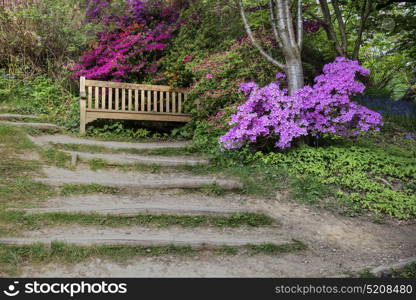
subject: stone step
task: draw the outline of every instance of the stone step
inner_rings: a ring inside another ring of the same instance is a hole
[[[242,188],[242,184],[238,181],[208,177],[187,175],[179,173],[166,173],[160,174],[129,172],[124,172],[113,170],[101,170],[97,172],[87,169],[82,169],[74,171],[52,167],[45,167],[43,170],[47,177],[45,178],[34,178],[35,181],[54,186],[60,186],[66,184],[96,184],[121,188],[144,189],[164,189],[187,188],[193,189],[197,188],[201,188],[208,185],[217,185],[224,189],[230,190]]]
[[[18,122],[4,121],[0,121],[0,123],[13,126],[26,127],[36,128],[42,130],[54,130],[59,131],[64,129],[64,127],[59,126],[55,124],[49,123],[40,123],[22,122]]]
[[[137,163],[149,165],[156,165],[173,167],[174,166],[182,166],[187,165],[192,166],[204,164],[208,164],[208,161],[203,159],[198,158],[194,158],[171,156],[167,157],[161,156],[146,156],[142,155],[120,154],[91,153],[80,152],[72,151],[62,151],[69,154],[72,156],[76,155],[79,158],[86,160],[98,159],[102,159],[109,163],[124,164],[132,164]]]
[[[211,196],[204,193],[184,193],[179,191],[165,190],[144,190],[133,194],[95,194],[81,195],[62,197],[53,197],[41,202],[41,208],[76,208],[80,207],[92,211],[96,209],[106,208],[129,207],[154,207],[169,208],[177,210],[193,208],[196,210],[214,210],[220,208],[227,211],[254,211],[250,203],[250,198],[238,194],[230,193],[225,194],[220,197]]]
[[[29,138],[36,144],[42,146],[48,145],[49,143],[70,144],[100,146],[112,149],[131,149],[148,150],[168,148],[180,148],[185,147],[189,144],[186,142],[164,142],[142,143],[125,142],[103,141],[88,139],[79,138],[65,135],[46,135],[42,136],[30,136]]]
[[[89,206],[65,207],[57,207],[39,208],[23,209],[27,214],[48,213],[93,213],[104,216],[114,216],[133,217],[141,214],[162,215],[203,216],[229,216],[240,213],[255,213],[259,214],[264,212],[257,210],[230,209],[219,207],[210,207],[176,206],[173,202],[172,205],[118,205],[94,207]]]
[[[30,119],[34,119],[38,117],[34,115],[26,115],[18,114],[6,113],[4,114],[0,114],[0,120],[15,120]]]
[[[69,227],[47,228],[41,230],[24,233],[24,237],[16,237],[0,238],[0,244],[11,245],[29,245],[39,243],[48,246],[53,242],[60,242],[80,246],[117,245],[150,247],[175,245],[176,246],[190,246],[197,249],[201,249],[220,248],[225,246],[236,247],[240,247],[250,244],[262,244],[269,243],[278,244],[289,243],[293,240],[275,228],[246,228],[248,227],[227,229],[198,227],[196,228],[178,228],[174,227],[166,228],[147,228],[135,226],[120,228],[86,227],[75,226]]]
[[[197,239],[177,238],[160,238],[156,236],[143,237],[115,236],[102,237],[90,236],[86,236],[82,237],[73,237],[69,238],[63,237],[51,239],[52,238],[0,238],[0,244],[6,245],[25,246],[36,244],[41,244],[49,247],[54,242],[59,242],[71,245],[80,246],[138,246],[147,247],[170,246],[189,246],[196,249],[216,249],[224,247],[242,247],[249,244],[253,244],[240,239],[229,240],[211,239],[205,239],[201,238]],[[272,243],[269,241],[265,241],[259,244]]]

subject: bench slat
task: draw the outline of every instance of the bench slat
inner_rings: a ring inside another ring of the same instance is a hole
[[[130,89],[128,89],[128,106],[127,110],[130,111],[132,111],[132,90]]]
[[[159,103],[160,109],[159,107],[159,112],[164,112],[164,107],[163,103],[164,99],[164,92],[159,92],[160,97],[159,99]]]
[[[101,98],[101,107],[104,111],[106,108],[106,88],[101,88],[102,93]]]
[[[176,92],[172,92],[172,112],[175,113],[176,113]]]
[[[135,91],[134,104],[134,110],[137,112],[139,109],[139,90],[136,89]]]
[[[113,105],[112,101],[113,95],[113,88],[109,88],[108,97],[108,108],[109,110],[113,110]]]
[[[119,109],[119,90],[117,87],[115,90],[115,110],[118,111]]]
[[[172,93],[168,92],[165,94],[167,94],[166,97],[166,112],[169,113],[170,111],[170,94]]]
[[[147,111],[150,112],[151,110],[151,92],[149,89],[147,92]]]
[[[157,91],[153,91],[153,111],[156,112],[158,111],[157,105],[158,101],[158,93]]]
[[[122,97],[122,106],[121,110],[124,111],[125,111],[126,105],[126,96],[125,89],[121,89]]]
[[[145,91],[143,90],[141,90],[141,107],[140,111],[144,112],[145,110]]]
[[[98,107],[99,103],[99,90],[100,88],[98,87],[93,88],[95,89],[95,100],[94,98],[95,104],[95,108],[98,109],[99,105]]]
[[[92,87],[88,87],[88,108],[92,108],[92,89],[93,89]]]
[[[182,113],[182,93],[178,93],[178,113]]]

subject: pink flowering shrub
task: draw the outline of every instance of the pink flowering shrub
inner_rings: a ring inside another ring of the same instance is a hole
[[[97,34],[97,42],[81,58],[79,63],[73,67],[74,77],[84,76],[93,79],[121,81],[126,80],[142,80],[147,75],[157,73],[159,65],[159,61],[163,56],[168,43],[174,32],[180,25],[180,8],[171,7],[161,0],[142,1],[138,0],[125,0],[125,7],[123,13],[119,14],[110,13],[112,0],[96,0],[89,2],[86,22],[99,22],[108,27],[108,30]]]
[[[323,74],[315,78],[315,84],[311,86],[306,86],[289,96],[286,89],[281,88],[279,82],[284,75],[278,74],[276,82],[261,88],[254,82],[245,83],[241,85],[240,89],[247,97],[247,101],[238,108],[237,112],[233,115],[229,125],[235,126],[219,139],[223,148],[230,149],[240,148],[247,143],[255,143],[262,137],[277,137],[276,147],[282,149],[290,147],[295,139],[309,135],[316,136],[322,133],[329,133],[342,136],[357,135],[362,132],[377,131],[382,124],[382,118],[380,114],[349,100],[351,96],[363,92],[365,88],[363,84],[355,79],[356,74],[368,75],[369,71],[355,62],[339,56],[334,62],[324,66]]]

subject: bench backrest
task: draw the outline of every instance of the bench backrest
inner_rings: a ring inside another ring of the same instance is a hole
[[[146,112],[174,114],[184,114],[184,104],[187,100],[188,96],[186,90],[168,86],[136,84],[112,82],[89,80],[81,76],[80,85],[80,97],[86,99],[86,109],[91,111]]]

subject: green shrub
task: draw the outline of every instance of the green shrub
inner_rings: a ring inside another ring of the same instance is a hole
[[[11,105],[14,112],[26,114],[35,114],[61,125],[65,126],[70,129],[77,129],[79,122],[79,98],[72,95],[55,81],[45,76],[38,76],[31,78],[20,78],[17,76],[4,73],[0,73],[0,95],[2,95],[0,101]]]
[[[259,152],[255,154],[253,159],[267,165],[281,166],[287,169],[289,174],[297,178],[313,178],[313,184],[308,184],[308,189],[313,188],[314,184],[319,183],[329,186],[336,186],[340,188],[337,195],[341,202],[352,212],[362,212],[367,210],[377,214],[386,214],[401,219],[416,217],[416,195],[415,191],[416,173],[416,167],[415,152],[412,157],[397,154],[393,155],[384,149],[357,143],[346,143],[341,145],[334,145],[318,148],[305,146],[285,152],[264,154]],[[302,188],[294,193],[303,192]],[[316,196],[320,196],[318,188]]]
[[[86,46],[91,38],[93,25],[83,24],[84,13],[79,0],[43,0],[23,5],[18,9],[11,10],[0,8],[0,48],[0,68],[5,67],[14,73],[19,70],[27,74],[48,74],[54,77],[66,78],[67,68]]]

